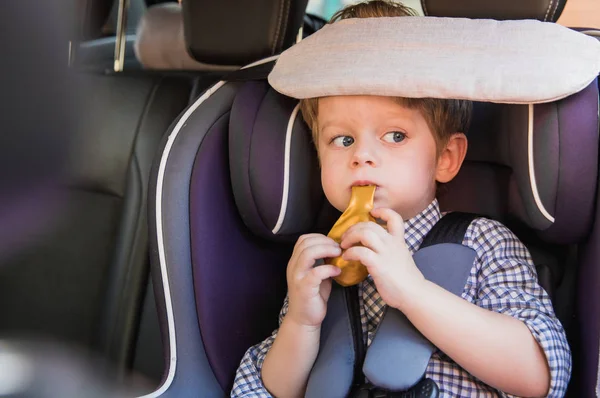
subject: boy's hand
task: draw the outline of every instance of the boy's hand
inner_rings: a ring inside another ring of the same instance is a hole
[[[347,260],[357,260],[366,266],[373,279],[379,293],[386,304],[400,310],[414,292],[418,292],[418,286],[424,281],[424,277],[414,262],[411,254],[406,245],[404,235],[404,223],[402,217],[393,210],[385,208],[379,208],[371,211],[371,216],[384,220],[387,224],[387,231],[381,226],[373,222],[366,222],[358,223],[349,228],[342,237],[341,242],[342,249],[347,249],[342,256]],[[353,246],[360,243],[364,246]]]
[[[331,278],[340,274],[342,270],[332,265],[321,265],[314,267],[315,262],[319,259],[336,257],[342,253],[338,244],[332,239],[320,234],[308,234],[300,237],[295,246],[287,268],[287,277],[289,301],[288,313],[285,317],[300,325],[319,328],[326,314],[327,303],[331,290]]]

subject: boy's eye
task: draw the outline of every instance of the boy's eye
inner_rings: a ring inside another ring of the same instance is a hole
[[[398,131],[393,131],[395,132],[389,132],[384,135],[383,140],[390,143],[397,143],[401,142],[406,138],[406,134],[403,133]]]
[[[354,138],[353,138],[349,136],[338,136],[332,140],[332,142],[335,146],[340,147],[348,147],[354,143]]]

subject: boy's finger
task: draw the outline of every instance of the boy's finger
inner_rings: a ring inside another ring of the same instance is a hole
[[[292,258],[297,257],[307,248],[313,246],[323,244],[338,245],[333,239],[321,234],[308,234],[300,237],[295,246],[292,254]]]
[[[373,273],[372,269],[376,267],[376,262],[377,254],[367,247],[356,246],[350,248],[343,253],[342,258],[348,261],[360,261],[363,265],[369,269],[369,273]]]
[[[322,241],[327,241],[331,239],[321,234],[313,233],[312,233],[310,234],[301,235],[298,239],[295,245],[294,250],[300,249],[312,243]]]
[[[386,222],[387,226],[387,231],[393,236],[400,237],[404,237],[404,221],[400,215],[392,209],[386,208],[378,208],[371,211],[371,215],[376,218],[378,218]]]
[[[340,245],[342,249],[346,249],[358,244],[365,246],[376,252],[381,252],[384,248],[383,238],[380,234],[385,230],[379,231],[371,226],[361,226],[347,231],[343,236]],[[382,227],[377,226],[378,228]]]
[[[326,264],[315,267],[311,270],[307,277],[312,286],[316,286],[320,285],[323,280],[337,276],[341,273],[341,269],[335,266]]]
[[[326,258],[339,256],[341,254],[341,250],[339,246],[327,243],[328,244],[320,244],[311,246],[306,248],[300,253],[298,257],[297,266],[298,270],[302,270],[306,271],[312,268],[316,260]]]
[[[341,239],[342,240],[349,234],[356,230],[360,230],[367,229],[371,230],[383,239],[388,233],[384,227],[374,222],[360,222],[355,224],[351,226],[342,234]]]

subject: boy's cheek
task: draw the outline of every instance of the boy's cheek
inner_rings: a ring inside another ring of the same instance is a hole
[[[326,197],[329,202],[339,211],[344,211],[349,203],[350,197],[350,191],[340,186],[340,184],[336,184],[335,176],[328,176],[322,175],[322,187]],[[338,181],[340,180],[338,177]]]

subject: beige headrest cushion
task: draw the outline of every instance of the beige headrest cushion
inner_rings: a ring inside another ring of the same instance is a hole
[[[556,24],[531,20],[510,21],[476,20],[460,18],[412,17],[387,18],[346,19],[329,25],[282,53],[269,77],[269,83],[278,91],[294,98],[309,98],[336,95],[380,95],[385,96],[451,98],[503,103],[538,103],[554,101],[582,90],[597,76],[600,69],[600,41]]]

